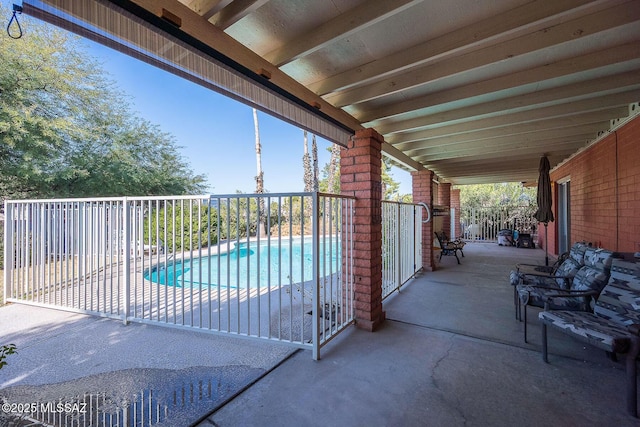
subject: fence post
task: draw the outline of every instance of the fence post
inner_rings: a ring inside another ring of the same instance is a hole
[[[320,360],[320,314],[322,310],[320,306],[320,276],[319,259],[320,255],[319,232],[319,216],[318,212],[319,206],[319,194],[316,190],[312,197],[312,243],[313,259],[312,263],[313,275],[312,318],[312,356],[313,360]]]
[[[402,225],[401,216],[401,206],[398,202],[397,207],[395,221],[396,226],[395,249],[396,255],[395,253],[396,286],[397,289],[400,290],[400,286],[402,282],[402,273],[401,269],[402,265],[401,259],[402,257],[401,242]]]
[[[3,293],[5,301],[12,296],[9,289],[13,289],[11,278],[13,277],[12,270],[15,263],[13,245],[13,205],[5,202],[4,232],[3,241],[4,245],[3,250],[4,286]]]
[[[123,279],[124,288],[122,297],[123,311],[123,321],[124,325],[128,325],[128,318],[130,314],[130,287],[131,273],[130,269],[131,265],[131,232],[130,209],[127,197],[124,197],[122,202],[123,204],[123,228],[122,232],[123,236],[123,253],[124,257],[123,270]]]
[[[412,206],[413,213],[412,234],[414,239],[413,256],[413,266],[414,276],[418,269],[417,268],[418,256],[422,257],[419,252],[421,249],[421,231],[419,237],[418,232],[418,225],[421,220],[421,216],[417,211],[422,207],[414,205]]]

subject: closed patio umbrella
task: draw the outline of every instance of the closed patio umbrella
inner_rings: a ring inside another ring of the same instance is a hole
[[[551,183],[549,174],[550,168],[550,164],[546,155],[540,159],[538,184],[537,189],[537,202],[538,208],[535,214],[535,217],[538,222],[544,223],[545,229],[545,239],[544,243],[545,249],[545,265],[549,266],[548,255],[548,232],[547,228],[549,222],[553,222],[554,218],[552,210],[552,204]]]

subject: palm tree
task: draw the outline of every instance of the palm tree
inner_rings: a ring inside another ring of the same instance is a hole
[[[340,146],[336,144],[332,144],[331,151],[328,173],[328,178],[327,193],[339,193],[339,189],[334,188],[335,186],[335,182],[336,174],[338,166],[340,153]]]
[[[313,191],[313,178],[311,168],[311,162],[308,150],[308,140],[307,131],[303,129],[303,143],[304,147],[303,162],[303,171],[304,191],[309,192]]]
[[[314,133],[312,136],[312,148],[313,168],[312,191],[316,192],[319,191],[319,183],[318,185],[319,175],[318,154],[316,140],[316,136]],[[306,142],[305,145],[306,147]]]
[[[258,121],[257,110],[253,107],[253,114],[255,138],[255,145],[257,168],[257,174],[255,178],[256,182],[256,194],[264,194],[264,176],[261,163],[261,146]],[[264,199],[260,196],[258,208],[259,212],[258,224],[264,224],[264,228],[268,233],[268,224],[266,224],[266,216]]]

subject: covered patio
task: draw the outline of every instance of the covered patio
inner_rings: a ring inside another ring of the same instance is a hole
[[[514,264],[528,259],[544,264],[544,251],[475,243],[467,245],[461,266],[448,256],[438,263],[433,255],[433,221],[423,226],[422,274],[385,302],[381,295],[381,160],[384,155],[413,174],[413,202],[453,207],[460,203],[453,185],[514,181],[532,184],[536,180],[539,157],[547,155],[551,162],[555,212],[560,221],[550,226],[548,241],[536,242],[555,256],[576,239],[615,251],[634,252],[640,249],[638,178],[640,174],[639,62],[640,12],[638,1],[503,1],[466,8],[466,3],[405,1],[345,2],[343,10],[331,2],[316,2],[317,9],[304,7],[305,2],[259,1],[111,1],[86,3],[25,0],[25,12],[78,32],[285,119],[341,145],[341,192],[355,198],[354,293],[356,326],[332,341],[321,363],[313,362],[304,349],[262,368],[266,375],[201,420],[203,425],[275,424],[494,425],[634,425],[637,421],[626,414],[621,390],[624,369],[601,353],[560,336],[550,335],[551,365],[541,362],[536,316],[531,315],[530,343],[522,343],[522,325],[514,319],[512,292],[507,277]],[[46,351],[42,346],[26,344],[24,351]],[[16,336],[29,333],[15,329]]]
[[[168,407],[166,422],[178,419],[191,422],[200,420],[200,426],[265,425],[523,425],[636,425],[637,421],[624,411],[624,365],[610,361],[605,354],[560,335],[550,334],[550,364],[543,363],[540,352],[540,330],[536,316],[530,316],[530,337],[528,345],[522,341],[522,324],[514,319],[512,293],[506,276],[516,262],[543,262],[544,250],[501,247],[494,243],[472,243],[465,246],[465,262],[458,266],[452,257],[444,258],[437,271],[417,277],[384,302],[387,320],[374,335],[354,327],[328,345],[321,363],[313,361],[308,350],[292,350],[275,344],[181,331],[150,325],[121,326],[121,322],[15,304],[0,310],[3,325],[12,315],[31,320],[13,325],[6,338],[19,338],[20,356],[3,369],[4,386],[3,394],[10,399],[45,400],[49,397],[59,398],[80,384],[89,392],[99,389],[109,395],[115,386],[121,394],[134,385],[145,391],[152,386],[156,401]],[[215,399],[203,402],[196,399],[178,409],[163,399],[160,388],[166,385],[179,389],[192,381],[192,393],[213,376],[221,394]],[[90,331],[86,347],[77,338]],[[183,343],[179,346],[158,346],[162,342]],[[69,348],[74,349],[72,359],[66,357]]]
[[[533,185],[538,175],[539,157],[549,157],[557,221],[549,228],[548,239],[536,242],[553,254],[560,254],[578,239],[619,252],[640,251],[640,222],[635,214],[640,202],[635,188],[640,171],[640,151],[636,149],[639,130],[640,7],[637,1],[609,0],[528,1],[506,0],[472,5],[460,0],[441,4],[419,1],[346,1],[340,4],[317,2],[311,8],[303,1],[219,1],[159,0],[66,2],[59,0],[24,0],[24,12],[87,37],[262,110],[341,145],[341,194],[356,198],[354,209],[358,244],[354,247],[355,313],[357,327],[373,331],[385,322],[381,301],[381,163],[383,156],[412,173],[413,202],[451,207],[460,205],[454,186],[479,183],[520,182]],[[431,221],[423,226],[422,266],[426,272],[436,268],[432,248],[434,225]],[[445,223],[445,228],[458,220],[455,216]]]

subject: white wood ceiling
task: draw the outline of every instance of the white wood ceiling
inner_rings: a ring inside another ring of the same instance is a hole
[[[385,136],[384,152],[406,166],[430,168],[446,181],[458,184],[537,180],[540,155],[547,154],[553,167],[610,128],[611,120],[629,116],[629,105],[640,101],[640,0],[423,0],[136,0],[132,1],[158,15],[161,7],[181,18],[181,28],[250,69],[269,71],[272,82],[354,129],[370,126]]]

